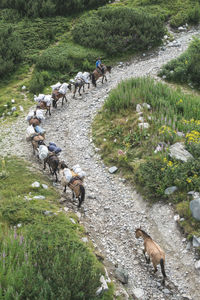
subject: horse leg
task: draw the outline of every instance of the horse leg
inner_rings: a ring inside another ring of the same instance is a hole
[[[80,86],[78,91],[80,96],[81,96],[80,89],[81,91],[81,86]]]
[[[150,262],[150,257],[148,258],[145,253],[146,253],[146,248],[144,248],[143,251],[143,253],[145,257],[146,262],[149,264]]]
[[[63,192],[66,192],[66,186],[65,184]]]
[[[49,115],[50,116],[51,115],[50,106],[48,107]]]
[[[77,90],[77,86],[75,84],[74,95],[73,93],[73,98],[75,98],[76,90]]]
[[[64,99],[64,95],[62,98],[62,105],[63,107]]]
[[[58,182],[58,179],[56,170],[55,169],[54,173],[56,177],[56,182]]]
[[[88,90],[90,87],[90,83],[88,83]]]
[[[104,76],[105,78],[106,83],[107,82],[107,78],[108,77]]]

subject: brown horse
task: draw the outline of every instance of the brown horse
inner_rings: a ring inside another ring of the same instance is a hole
[[[38,102],[38,103],[36,107],[36,109],[39,109],[46,110],[45,116],[49,111],[49,115],[51,115],[51,110],[50,112],[51,105],[47,105],[47,102],[43,101],[42,101]]]
[[[66,95],[59,92],[58,89],[54,89],[56,90],[53,90],[51,97],[53,98],[53,107],[56,108],[57,108],[57,103],[59,99],[62,99],[62,106],[64,102],[64,100],[65,100],[67,104],[67,100]],[[68,88],[71,92],[71,84],[70,85],[69,83]]]
[[[42,120],[38,119],[35,115],[35,117],[32,117],[29,121],[29,125],[32,125],[34,127],[40,125],[41,121]]]
[[[104,78],[106,82],[107,81],[106,72],[112,73],[111,72],[111,66],[108,66],[102,65],[103,71],[102,73],[99,69],[98,71],[97,68],[93,71],[92,76],[92,83],[96,88],[96,82],[101,76],[102,78],[102,85],[103,83]]]
[[[165,283],[165,279],[166,277],[164,265],[165,263],[165,254],[164,252],[157,243],[153,241],[151,237],[144,231],[140,228],[137,228],[135,232],[136,238],[142,237],[144,241],[144,248],[143,252],[147,263],[150,263],[150,258],[152,262],[154,267],[154,273],[157,272],[157,265],[160,264],[162,273],[163,275],[163,284]],[[146,253],[146,251],[149,256],[149,258],[147,258],[145,254]]]
[[[63,162],[61,162],[59,166],[59,167],[61,170],[61,183],[64,187],[64,191],[62,192],[66,192],[66,187],[68,186],[72,191],[72,195],[73,201],[76,197],[77,198],[79,202],[78,207],[81,207],[81,205],[85,198],[85,189],[83,185],[83,180],[76,174],[71,170],[71,172],[73,176],[70,181],[71,182],[67,182],[66,179],[64,172],[64,169],[69,167]]]
[[[45,144],[44,143],[44,138],[45,140],[44,136],[36,134],[33,136],[32,137],[32,141],[31,139],[33,150],[33,154],[35,154],[35,151],[38,149],[39,145]]]

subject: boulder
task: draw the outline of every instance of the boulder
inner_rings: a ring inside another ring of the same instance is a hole
[[[190,203],[190,209],[192,213],[193,218],[194,218],[198,221],[200,221],[200,198],[199,198],[192,200]]]
[[[124,269],[119,267],[119,268],[116,269],[115,274],[117,279],[124,284],[127,284],[128,282],[128,272]]]
[[[194,234],[192,242],[193,247],[200,247],[200,237],[196,237]]]
[[[193,157],[185,148],[183,143],[180,143],[178,142],[169,147],[170,155],[171,157],[182,161],[185,162],[187,162],[189,159],[193,159]]]

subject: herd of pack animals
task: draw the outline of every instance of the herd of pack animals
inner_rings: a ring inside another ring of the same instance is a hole
[[[46,164],[49,164],[50,173],[55,176],[56,183],[58,180],[57,172],[59,172],[61,176],[61,183],[64,188],[65,193],[67,185],[72,191],[72,195],[74,201],[75,197],[79,202],[78,207],[80,207],[85,198],[85,189],[83,183],[84,178],[80,178],[77,174],[73,173],[73,176],[69,183],[66,181],[64,171],[68,167],[64,161],[60,161],[59,158],[55,152],[49,152],[47,157],[44,160],[44,169],[46,169]],[[152,261],[154,269],[154,273],[158,272],[157,271],[157,265],[160,264],[163,277],[162,283],[165,284],[165,280],[166,276],[164,265],[165,265],[165,253],[155,241],[143,230],[141,228],[137,228],[135,232],[136,238],[142,237],[144,241],[144,248],[143,252],[147,263],[150,263],[150,259]],[[85,83],[90,87],[89,78],[93,84],[96,88],[96,81],[102,76],[102,85],[105,78],[107,82],[106,72],[111,72],[111,66],[104,66],[104,74],[100,73],[96,68],[92,74],[86,72],[86,80],[80,77],[78,80],[72,81],[68,84],[68,87],[71,92],[73,84],[74,86],[73,99],[78,88],[79,95],[81,95],[81,87],[85,92],[84,87]],[[34,155],[38,149],[40,145],[45,145],[45,135],[36,133],[31,137],[31,141],[33,149]],[[66,94],[62,94],[57,90],[53,90],[51,97],[53,98],[52,104],[54,108],[57,108],[57,104],[60,98],[63,106],[64,100],[67,102]],[[45,101],[40,101],[36,107],[35,113],[37,109],[46,110],[46,115],[49,113],[51,116],[51,105],[47,105]],[[34,127],[40,125],[41,120],[37,118],[35,114],[29,121],[29,125],[31,125]],[[148,258],[146,255],[147,252]]]

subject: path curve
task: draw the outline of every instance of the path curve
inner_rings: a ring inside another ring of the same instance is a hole
[[[116,264],[128,271],[129,281],[126,287],[130,297],[136,293],[136,288],[140,288],[144,294],[140,299],[144,300],[155,299],[167,299],[176,300],[189,299],[198,300],[200,293],[200,277],[194,267],[195,259],[194,252],[186,248],[187,243],[179,231],[174,220],[174,215],[172,207],[168,205],[156,204],[150,207],[137,192],[123,181],[119,176],[109,174],[107,168],[102,162],[92,142],[91,135],[91,124],[93,118],[101,107],[111,89],[117,86],[120,81],[132,77],[150,75],[155,77],[157,72],[164,63],[180,55],[187,47],[193,35],[199,33],[199,29],[177,34],[176,39],[182,47],[172,47],[166,46],[166,51],[158,50],[136,58],[129,64],[121,68],[117,66],[113,68],[112,73],[107,83],[103,85],[98,81],[97,88],[92,88],[81,97],[76,100],[71,97],[69,107],[62,109],[59,102],[57,110],[53,109],[51,117],[47,117],[43,126],[46,131],[47,141],[55,141],[63,150],[61,156],[71,166],[78,163],[87,174],[85,182],[86,188],[86,198],[81,213],[81,221],[86,228],[91,239],[98,250],[104,254],[106,260],[112,273]],[[24,139],[26,124],[24,118],[20,118],[9,127],[1,125],[0,155],[14,154],[33,162],[37,169],[41,167],[32,156],[32,148]],[[151,265],[147,268],[142,253],[142,240],[135,240],[134,229],[141,225],[166,251],[166,272],[168,276],[166,287],[162,287],[160,270],[154,276]],[[66,206],[71,205],[67,201]]]

